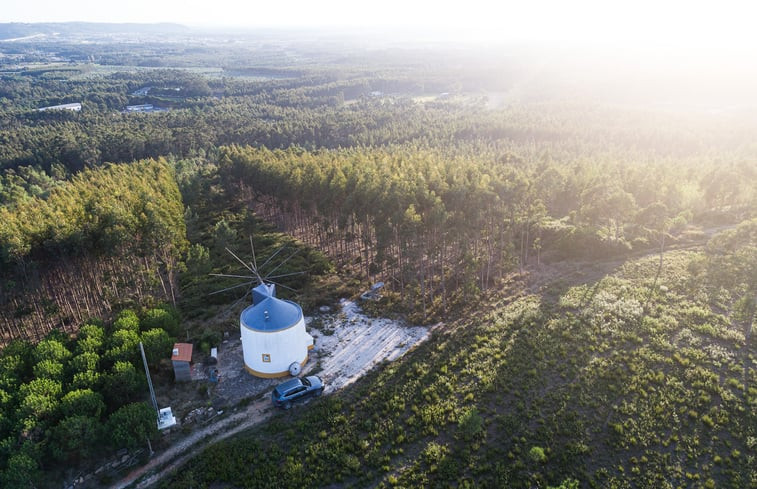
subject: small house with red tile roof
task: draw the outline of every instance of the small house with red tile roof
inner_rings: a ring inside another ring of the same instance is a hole
[[[191,364],[193,345],[190,343],[174,343],[171,360],[172,360],[176,381],[191,381]]]

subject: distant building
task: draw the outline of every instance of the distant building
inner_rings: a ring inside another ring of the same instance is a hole
[[[37,109],[41,112],[52,110],[68,110],[76,112],[80,112],[82,107],[81,103],[67,103],[69,104],[64,104],[45,107]]]
[[[124,113],[145,112],[159,112],[166,111],[167,109],[156,107],[151,104],[140,104],[136,105],[130,105],[125,107]]]
[[[179,382],[184,381],[191,381],[191,366],[190,366],[192,355],[193,345],[189,343],[175,343],[173,349],[171,360],[172,360],[175,376],[175,380]]]
[[[146,96],[152,88],[151,86],[147,86],[149,87],[144,87],[132,92],[131,96]]]
[[[126,111],[129,112],[139,112],[152,111],[155,107],[151,104],[139,104],[137,105],[132,105],[126,106]]]

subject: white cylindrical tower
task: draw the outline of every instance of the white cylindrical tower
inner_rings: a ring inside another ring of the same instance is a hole
[[[261,284],[253,289],[253,304],[245,309],[240,316],[240,326],[245,368],[248,372],[258,377],[269,378],[289,375],[289,369],[293,362],[303,366],[307,362],[309,350],[313,348],[313,338],[306,332],[304,318],[300,306],[293,302],[275,298],[275,286],[271,284]]]

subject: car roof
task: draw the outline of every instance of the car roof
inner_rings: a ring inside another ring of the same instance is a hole
[[[280,384],[276,387],[276,390],[280,392],[284,392],[294,387],[296,387],[302,385],[302,381],[298,378],[294,378],[289,380],[288,380]]]

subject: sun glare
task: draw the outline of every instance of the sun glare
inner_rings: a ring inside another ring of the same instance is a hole
[[[138,0],[118,5],[108,2],[35,0],[28,2],[14,2],[4,8],[4,21],[25,22],[80,21],[115,22],[175,22],[198,26],[263,27],[322,27],[394,29],[415,33],[419,37],[431,35],[448,40],[469,41],[564,41],[587,43],[628,43],[684,47],[753,48],[757,45],[757,31],[750,26],[756,9],[749,2],[697,2],[678,0],[666,1],[642,0],[631,2],[537,0],[529,2],[496,2],[485,0],[455,1],[414,1],[390,0],[374,3],[355,2],[348,0],[257,2],[222,0],[211,2],[200,0],[154,2]]]

